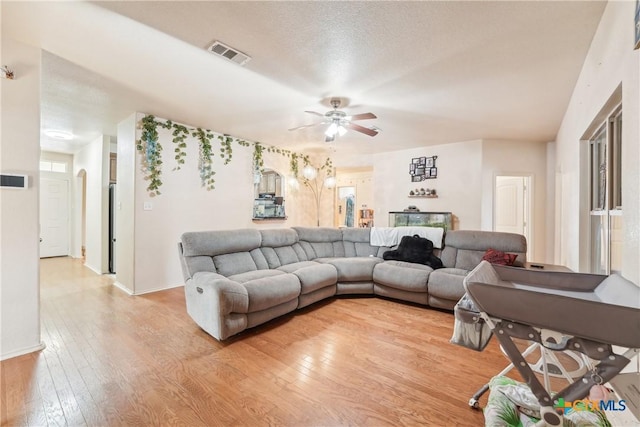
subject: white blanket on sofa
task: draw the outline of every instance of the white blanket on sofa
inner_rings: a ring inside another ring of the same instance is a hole
[[[370,244],[374,246],[383,246],[390,247],[395,246],[399,243],[403,236],[410,235],[408,236],[418,235],[426,238],[433,242],[435,248],[442,248],[442,242],[444,233],[444,229],[439,227],[427,227],[419,226],[415,227],[409,226],[404,227],[371,227]]]

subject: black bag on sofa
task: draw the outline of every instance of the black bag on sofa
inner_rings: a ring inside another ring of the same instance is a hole
[[[443,267],[442,261],[433,254],[433,242],[416,234],[412,236],[403,236],[397,249],[388,251],[383,254],[383,260],[393,260],[402,261],[427,265],[435,269]]]

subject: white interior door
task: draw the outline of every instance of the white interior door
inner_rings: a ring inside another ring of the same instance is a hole
[[[494,231],[514,233],[524,235],[527,240],[528,251],[527,256],[528,260],[531,256],[531,241],[530,228],[528,223],[529,209],[530,203],[529,198],[528,185],[529,177],[521,176],[497,176],[495,183]]]
[[[496,179],[495,231],[524,234],[525,225],[524,212],[524,177],[498,176]]]
[[[40,182],[40,257],[68,256],[69,252],[69,182],[65,180],[42,178]]]

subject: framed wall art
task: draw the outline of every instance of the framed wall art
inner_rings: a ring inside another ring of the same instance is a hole
[[[418,182],[423,181],[429,179],[433,179],[437,178],[437,171],[436,162],[437,156],[431,156],[429,157],[425,157],[413,158],[410,164],[409,171],[411,178],[411,182]]]

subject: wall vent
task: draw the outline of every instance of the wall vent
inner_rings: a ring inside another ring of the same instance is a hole
[[[224,58],[240,65],[245,65],[251,58],[247,55],[218,41],[215,42],[207,48],[208,51]]]

